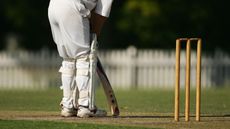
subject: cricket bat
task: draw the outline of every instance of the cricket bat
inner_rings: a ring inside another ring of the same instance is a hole
[[[112,115],[115,116],[119,116],[120,113],[118,105],[114,92],[110,83],[107,76],[101,63],[98,57],[97,59],[97,64],[96,71],[99,77],[101,82],[106,96],[111,112]]]

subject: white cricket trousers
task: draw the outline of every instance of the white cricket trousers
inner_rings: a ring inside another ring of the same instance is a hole
[[[48,10],[48,14],[54,41],[56,43],[59,54],[63,59],[62,65],[59,71],[62,73],[62,80],[63,96],[61,104],[65,108],[76,108],[77,105],[88,106],[89,104],[89,62],[90,40],[90,25],[88,17],[89,17],[91,9],[94,8],[96,3],[92,0],[91,6],[92,8],[87,9],[81,1],[83,0],[50,0],[49,8]],[[74,96],[79,96],[79,98],[76,102]],[[78,95],[75,93],[79,93]]]

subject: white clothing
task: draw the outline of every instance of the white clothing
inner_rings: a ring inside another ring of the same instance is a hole
[[[75,70],[75,62],[64,61],[63,60],[62,65],[59,71],[59,72],[63,73],[62,74],[61,78],[62,82],[63,96],[62,100],[61,105],[65,108],[71,109],[74,108],[74,98],[73,93],[75,92],[73,92],[75,88],[74,85]]]
[[[90,81],[89,74],[89,70],[90,66],[89,61],[89,57],[88,55],[86,56],[80,56],[76,61],[76,70],[77,68],[76,75],[76,81],[77,87],[79,91],[79,94],[78,105],[84,106],[88,106],[89,104],[89,98],[90,100],[89,95],[89,79]]]
[[[88,17],[90,16],[90,11],[95,8],[95,12],[103,16],[108,17],[109,15],[112,3],[112,0],[50,0],[50,3],[48,12],[53,38],[57,46],[58,51],[60,56],[64,58],[75,58],[80,55],[88,53],[90,48],[90,25]]]
[[[95,10],[96,13],[101,15],[105,17],[109,17],[109,15],[110,13],[113,0],[98,0]]]
[[[83,4],[84,3],[86,7],[86,8],[90,10],[90,11],[95,8],[95,11],[96,13],[105,17],[109,17],[110,12],[113,0],[81,0]]]
[[[76,0],[51,0],[50,3],[48,12],[49,14],[49,19],[53,36],[53,38],[57,46],[58,51],[60,56],[64,58],[75,58],[80,55],[85,54],[89,52],[90,42],[90,32],[89,19],[82,16],[77,9],[74,4]]]
[[[110,13],[112,2],[112,0],[50,0],[48,12],[49,19],[52,33],[55,44],[56,43],[59,54],[64,60],[62,64],[60,71],[62,74],[62,81],[63,93],[62,106],[69,109],[74,108],[78,105],[85,106],[89,106],[89,62],[90,40],[90,20],[89,22],[90,13],[94,8],[96,13],[105,17],[108,17]],[[75,100],[75,96],[78,96],[79,98],[77,102]],[[74,59],[74,61],[70,61],[65,59],[70,59]],[[76,95],[77,92],[80,95]]]
[[[88,55],[84,55],[80,56],[75,60],[70,61],[64,60],[60,69],[59,72],[61,72],[62,76],[62,82],[63,96],[61,104],[64,108],[68,108],[69,109],[73,108],[77,108],[78,105],[84,106],[88,106],[89,104],[89,78],[89,59]],[[77,102],[76,100],[76,95],[78,98]],[[80,93],[77,95],[75,94]]]

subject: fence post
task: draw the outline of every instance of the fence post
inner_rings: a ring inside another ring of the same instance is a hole
[[[138,67],[136,59],[137,59],[137,55],[138,51],[137,53],[137,48],[136,48],[133,46],[129,46],[127,49],[127,54],[128,52],[129,59],[127,63],[130,71],[130,82],[131,80],[130,85],[130,87],[137,88],[137,83],[138,85],[137,79],[138,81],[137,76],[138,76],[137,69]]]

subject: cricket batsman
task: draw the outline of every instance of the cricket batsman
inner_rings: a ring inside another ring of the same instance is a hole
[[[56,43],[59,54],[63,59],[61,68],[60,69],[63,93],[63,97],[60,104],[62,108],[61,112],[61,116],[66,117],[76,116],[81,117],[102,116],[106,116],[106,111],[96,108],[92,110],[88,107],[91,103],[90,99],[91,95],[96,95],[91,93],[90,86],[90,79],[92,79],[90,75],[90,54],[92,38],[92,34],[99,36],[102,28],[105,21],[109,16],[113,0],[50,0],[48,11],[48,15],[52,33],[55,44]]]

